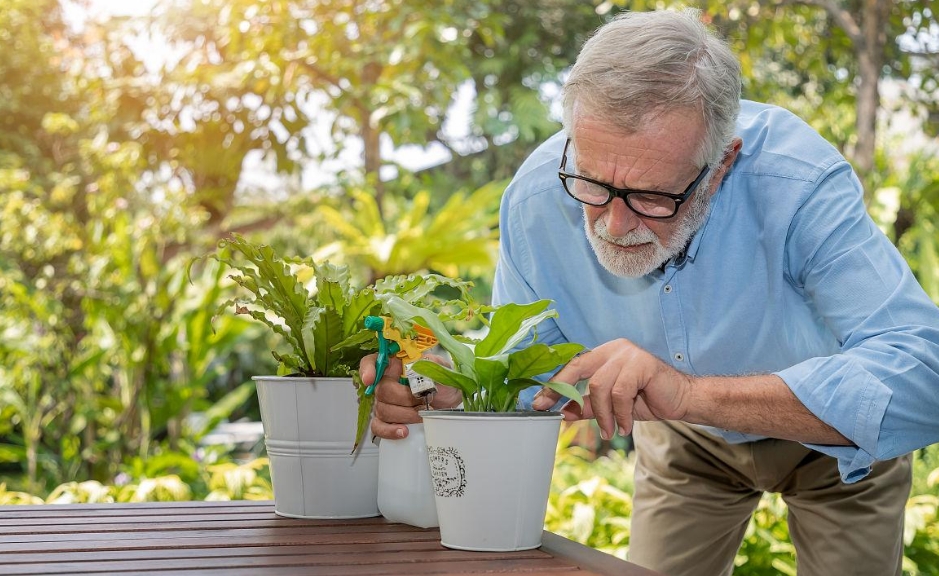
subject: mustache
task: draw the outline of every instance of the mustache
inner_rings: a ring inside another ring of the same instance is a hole
[[[594,233],[598,238],[610,243],[625,247],[629,247],[644,244],[657,242],[659,240],[652,231],[646,228],[635,229],[622,236],[614,236],[609,233],[602,219],[598,219],[594,224]]]

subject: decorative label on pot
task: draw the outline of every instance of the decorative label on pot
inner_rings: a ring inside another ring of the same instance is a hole
[[[428,447],[428,458],[433,479],[435,495],[442,497],[461,497],[465,494],[466,482],[466,473],[463,459],[457,449],[452,447]]]

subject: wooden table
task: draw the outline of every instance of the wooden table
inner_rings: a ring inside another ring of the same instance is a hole
[[[420,529],[379,518],[348,520],[296,520],[274,515],[272,502],[237,501],[233,502],[203,502],[13,506],[0,507],[0,574],[163,574],[261,575],[380,575],[500,573],[520,574],[654,576],[652,572],[546,531],[542,548],[528,551],[497,553],[452,550],[441,546],[437,529]]]

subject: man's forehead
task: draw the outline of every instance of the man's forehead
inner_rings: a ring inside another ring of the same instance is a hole
[[[692,110],[681,109],[647,116],[636,129],[628,129],[614,124],[605,115],[591,114],[581,108],[574,116],[570,132],[572,154],[576,157],[580,151],[584,164],[596,162],[624,162],[650,169],[656,164],[663,163],[672,164],[671,170],[694,170],[697,153],[705,135],[702,119]]]

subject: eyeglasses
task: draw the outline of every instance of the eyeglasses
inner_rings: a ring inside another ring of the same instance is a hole
[[[708,171],[708,165],[704,166],[699,174],[681,195],[676,195],[659,192],[624,188],[620,189],[591,178],[566,172],[567,153],[571,140],[567,138],[558,171],[558,175],[567,193],[578,202],[593,206],[603,206],[610,203],[615,198],[622,198],[628,207],[641,216],[658,219],[670,218],[676,214],[680,205],[687,200],[703,180]]]

